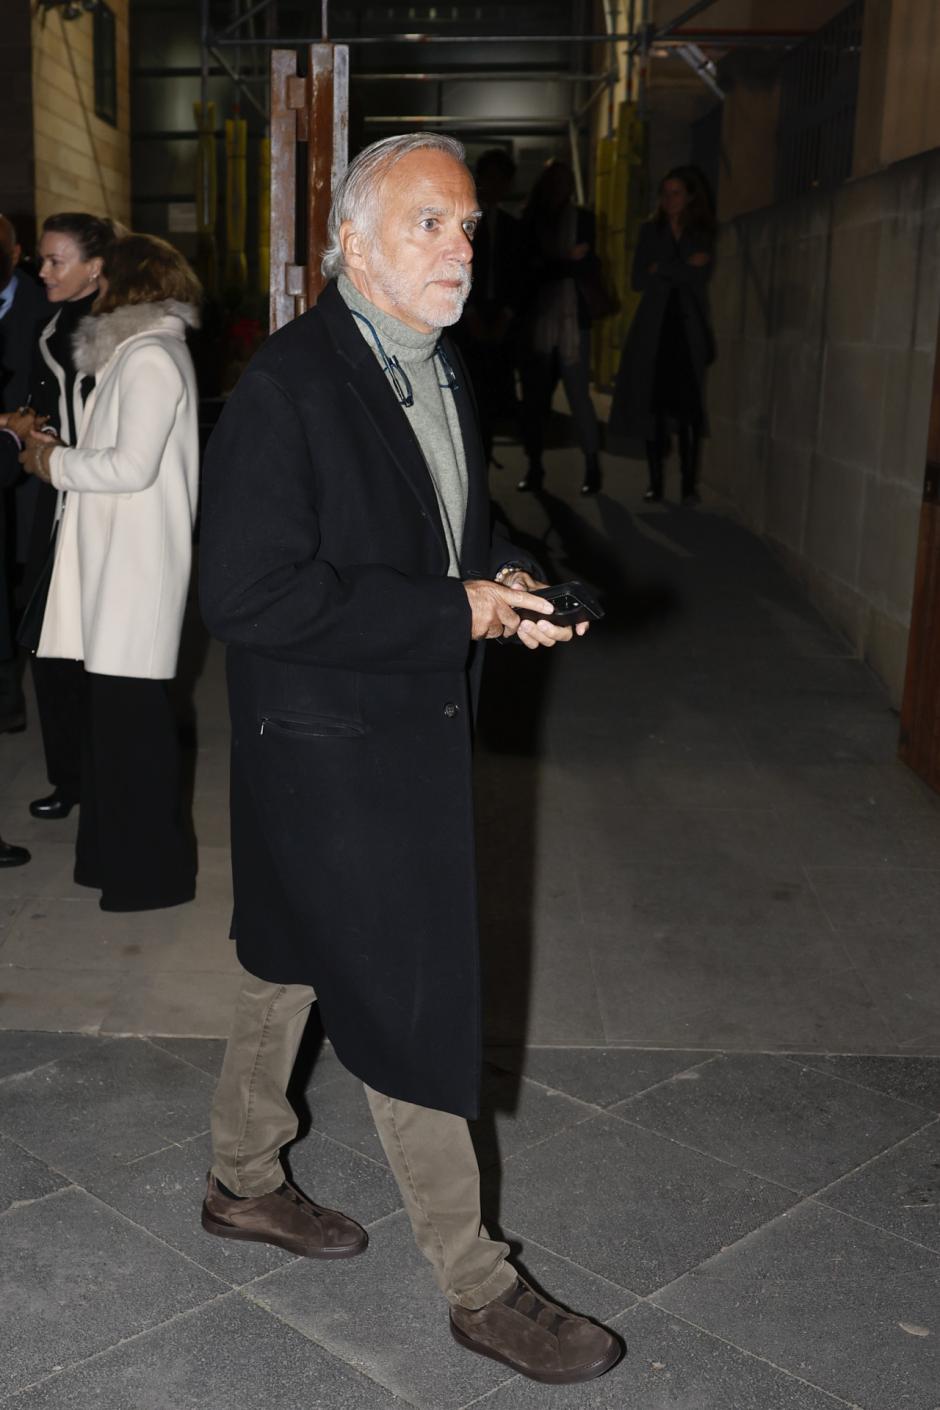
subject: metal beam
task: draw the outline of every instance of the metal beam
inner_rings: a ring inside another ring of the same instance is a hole
[[[244,24],[269,7],[275,0],[258,0],[254,6],[239,16],[216,36],[217,41],[235,32]]]
[[[523,44],[606,44],[621,42],[639,46],[639,36],[628,31],[613,34],[593,35],[538,35],[516,34],[486,35],[436,35],[414,34],[375,36],[354,36],[330,41],[349,46],[375,44],[504,44],[517,42]],[[692,42],[708,44],[723,48],[744,46],[753,47],[774,47],[778,45],[792,45],[816,32],[791,30],[776,31],[746,30],[685,30],[654,38],[657,45],[671,46]],[[239,47],[246,48],[299,48],[320,40],[316,37],[306,36],[225,38],[213,35],[210,41],[215,48]]]
[[[656,30],[653,37],[655,42],[660,40],[671,34],[678,29],[688,20],[712,6],[717,0],[698,0],[672,20]]]
[[[363,120],[366,125],[377,125],[392,126],[402,124],[445,126],[448,130],[465,129],[495,130],[535,132],[568,132],[568,118],[529,118],[517,116],[507,117],[478,117],[439,115],[390,114],[386,115],[367,115]]]
[[[242,82],[241,78],[228,64],[222,55],[210,44],[207,51],[225,71],[230,79],[234,82],[238,90],[255,109],[266,124],[268,120],[268,113],[256,97]]]
[[[353,73],[350,77],[355,81],[418,81],[437,82],[460,81],[568,82],[591,82],[602,76],[596,72],[574,73],[568,70],[503,70],[493,69],[472,71],[453,68],[431,72]]]
[[[718,83],[715,65],[699,46],[690,44],[678,47],[675,52],[692,70],[701,81],[719,98],[723,101],[726,95]]]
[[[612,41],[628,41],[634,37],[628,33],[593,35],[552,35],[504,34],[480,35],[471,34],[445,35],[411,33],[344,37],[331,42],[346,45],[395,44],[504,44],[515,41],[524,44],[607,44]],[[271,37],[229,39],[213,36],[212,43],[225,47],[234,47],[240,45],[244,47],[298,47],[317,41],[308,36],[269,38]]]

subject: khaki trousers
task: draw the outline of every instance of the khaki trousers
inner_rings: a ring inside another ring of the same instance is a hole
[[[375,1126],[410,1219],[418,1247],[431,1264],[442,1292],[454,1304],[476,1310],[508,1289],[515,1280],[505,1243],[490,1239],[481,1221],[479,1169],[466,1121],[454,1115],[391,1098],[364,1087]],[[245,973],[212,1110],[213,1174],[237,1196],[260,1196],[275,1190],[285,1178],[278,1152],[296,1136],[298,1119],[285,1094],[315,994],[310,986],[270,984]]]

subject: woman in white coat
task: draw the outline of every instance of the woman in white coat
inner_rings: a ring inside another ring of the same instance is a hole
[[[66,494],[37,656],[81,660],[84,667],[81,804],[76,854],[75,882],[102,890],[101,909],[122,911],[170,906],[194,897],[195,860],[181,814],[179,749],[167,683],[175,674],[189,579],[198,482],[198,401],[193,366],[185,341],[186,327],[195,325],[202,291],[183,257],[169,244],[150,236],[131,235],[115,241],[106,254],[93,313],[79,325],[74,342],[76,367],[96,378],[73,449],[34,432],[21,458],[24,467]]]

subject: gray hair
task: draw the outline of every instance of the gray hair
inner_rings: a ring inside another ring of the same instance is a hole
[[[339,237],[340,226],[347,221],[360,231],[371,233],[376,223],[378,187],[388,170],[411,152],[426,149],[443,151],[461,163],[465,163],[465,149],[459,141],[445,134],[430,132],[417,132],[385,138],[368,146],[348,165],[334,192],[327,224],[327,244],[322,258],[321,269],[325,279],[333,278],[345,269],[345,261]]]

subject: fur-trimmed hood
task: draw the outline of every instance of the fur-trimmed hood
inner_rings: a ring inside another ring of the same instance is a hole
[[[169,318],[181,319],[183,326],[199,327],[199,313],[196,306],[173,300],[123,305],[109,312],[85,317],[79,324],[73,337],[73,349],[76,368],[81,373],[94,376],[107,363],[119,346],[129,338],[158,328]]]

